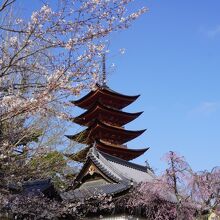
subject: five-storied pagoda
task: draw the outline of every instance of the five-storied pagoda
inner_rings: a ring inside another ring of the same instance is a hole
[[[101,84],[96,84],[95,89],[91,91],[86,95],[77,101],[73,101],[73,104],[81,108],[86,109],[84,113],[73,119],[74,122],[88,128],[74,135],[67,135],[68,138],[79,143],[84,144],[87,146],[77,154],[68,156],[74,160],[84,162],[84,164],[81,170],[75,179],[73,189],[67,193],[62,195],[67,199],[78,199],[92,196],[98,193],[102,193],[116,195],[124,193],[136,184],[143,181],[151,181],[154,177],[154,175],[149,167],[136,164],[129,161],[134,159],[145,153],[150,148],[138,149],[129,149],[125,143],[141,135],[146,130],[126,130],[124,126],[128,123],[137,118],[142,112],[130,113],[121,110],[135,101],[140,96],[129,96],[118,93],[110,89],[106,84],[105,60],[103,63],[103,78]]]

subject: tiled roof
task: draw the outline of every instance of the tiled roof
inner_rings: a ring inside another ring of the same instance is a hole
[[[80,188],[66,192],[62,193],[61,195],[61,199],[70,201],[71,200],[76,201],[74,200],[88,199],[101,194],[114,195],[129,189],[132,186],[124,182],[120,182],[122,183],[106,184],[105,184],[97,186],[85,188]]]
[[[110,161],[111,166],[120,171],[121,175],[123,175],[123,177],[133,181],[136,185],[137,184],[141,182],[151,182],[155,178],[154,174],[147,170],[145,172],[143,171],[138,170],[127,166],[121,165],[121,164]]]
[[[152,181],[155,177],[155,175],[153,174],[149,168],[139,165],[126,161],[116,157],[110,155],[99,151],[94,148],[91,151],[98,156],[98,161],[108,167],[110,173],[117,173],[121,178],[122,179],[128,181],[128,182],[132,180],[134,183],[138,183],[144,181]]]
[[[97,88],[101,89],[105,89],[105,90],[110,92],[111,93],[112,93],[116,95],[123,96],[123,97],[137,99],[140,95],[131,96],[122,94],[122,93],[117,92],[111,89],[107,86],[103,86],[97,83],[97,85],[96,83]]]
[[[124,161],[128,161],[136,158],[145,153],[149,148],[135,149],[129,149],[125,147],[122,146],[124,145],[116,145],[102,140],[96,139],[96,148],[102,152],[107,154],[114,155],[114,157],[121,159]]]
[[[26,193],[40,193],[40,192],[42,193],[51,187],[53,187],[53,184],[52,184],[50,179],[41,179],[43,180],[38,180],[25,182],[22,186],[23,188],[23,192]]]
[[[113,126],[105,122],[103,122],[100,120],[96,119],[88,128],[76,134],[72,135],[65,135],[66,137],[79,143],[88,144],[94,143],[93,142],[95,137],[96,138],[102,139],[104,135],[104,139],[105,137],[104,132],[106,132],[115,135],[114,139],[112,140],[118,140],[116,141],[120,144],[122,144],[131,140],[137,137],[147,130],[146,129],[138,130],[129,130],[121,129],[123,128],[117,126]],[[118,135],[120,135],[120,139],[119,137]],[[101,131],[101,133],[98,132]]]
[[[93,114],[101,111],[104,114],[106,114],[106,112],[111,115],[120,115],[120,118],[121,116],[123,120],[124,119],[126,123],[120,122],[118,123],[123,123],[120,125],[124,125],[130,121],[135,119],[136,118],[144,112],[131,113],[122,111],[108,106],[103,104],[99,101],[96,101],[91,108],[80,115],[72,119],[73,121],[79,124],[86,125],[85,122],[88,123],[88,120],[86,119],[90,114],[90,116]],[[125,117],[126,118],[130,118],[130,120],[129,119],[125,120]],[[90,122],[91,124],[91,121]]]
[[[121,93],[119,93],[111,89],[107,86],[104,86],[104,87],[98,84],[96,84],[96,88],[95,90],[91,90],[89,93],[78,100],[74,101],[72,101],[72,103],[77,104],[84,101],[90,97],[94,94],[100,91],[102,91],[112,94],[116,96],[122,97],[127,99],[131,99],[133,101],[137,99],[140,95],[131,96],[125,95]]]
[[[130,162],[127,161],[111,155],[107,154],[103,152],[99,152],[108,160],[116,163],[122,164],[121,165],[129,167],[134,169],[139,170],[143,172],[146,172],[148,168],[145,166],[143,166]]]
[[[40,180],[29,181],[24,183],[23,183],[22,187],[23,189],[21,193],[25,195],[29,195],[27,194],[34,195],[40,195],[42,194],[47,197],[51,199],[55,199],[59,201],[61,200],[61,198],[58,191],[55,188],[51,180],[52,179],[42,179]]]
[[[98,169],[102,172],[115,183],[126,183],[128,186],[132,180],[134,184],[138,183],[142,181],[151,181],[155,177],[153,173],[146,167],[135,164],[112,156],[102,152],[96,149],[95,145],[94,143],[94,147],[90,148],[88,155],[87,153],[87,160],[83,168],[76,178],[76,181],[79,182],[82,176],[83,171],[85,167],[89,160],[90,160],[96,165]],[[77,186],[78,188],[78,183]]]
[[[152,181],[156,176],[151,172],[149,168],[132,163],[112,156],[102,152],[96,149],[95,144],[88,152],[86,162],[84,166],[76,178],[76,186],[77,188],[68,192],[62,193],[61,198],[69,200],[77,200],[92,197],[96,195],[106,193],[104,194],[109,194],[114,195],[127,190],[132,187],[132,183],[135,185],[143,181]],[[85,188],[82,184],[80,187],[79,183],[83,177],[83,173],[86,168],[91,161],[96,165],[98,169],[110,179],[112,180],[112,183],[103,184],[97,185],[86,185]]]
[[[87,156],[87,157],[91,159],[96,166],[105,174],[111,179],[115,181],[115,182],[119,182],[124,180],[124,177],[120,175],[117,171],[118,170],[114,170],[111,166],[99,152],[95,147],[91,147],[93,148],[90,148],[89,152]]]

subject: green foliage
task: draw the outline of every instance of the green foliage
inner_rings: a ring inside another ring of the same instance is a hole
[[[42,154],[40,155],[35,156],[30,160],[29,165],[33,170],[40,171],[41,178],[42,177],[51,177],[56,176],[59,172],[59,174],[63,174],[64,169],[67,165],[67,163],[62,153],[61,153],[57,151],[50,151],[52,152],[45,153],[45,155]]]

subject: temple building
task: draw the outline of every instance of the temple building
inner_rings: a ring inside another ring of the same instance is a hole
[[[88,127],[84,130],[74,135],[67,135],[68,138],[76,142],[87,145],[86,147],[78,153],[66,155],[76,161],[84,162],[82,169],[76,177],[73,185],[73,189],[67,193],[62,194],[63,199],[70,199],[85,198],[101,192],[108,194],[115,195],[126,192],[135,185],[141,182],[147,181],[151,181],[155,178],[154,174],[149,166],[142,166],[129,161],[132,160],[144,154],[149,148],[133,149],[128,148],[126,143],[141,135],[145,130],[129,130],[125,129],[125,125],[138,117],[143,112],[131,113],[123,111],[123,109],[135,101],[140,96],[128,96],[114,91],[107,86],[105,80],[105,69],[104,67],[103,76],[103,80],[102,84],[96,84],[95,90],[92,90],[86,95],[80,99],[71,103],[85,110],[85,112],[71,120],[80,125]]]

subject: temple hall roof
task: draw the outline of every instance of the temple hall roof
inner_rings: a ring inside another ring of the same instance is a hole
[[[114,195],[115,195],[131,188],[131,185],[126,183],[113,183],[102,185],[98,185],[98,186],[80,189],[81,188],[73,190],[72,190],[68,192],[65,192],[61,194],[61,198],[64,200],[78,200],[92,198],[101,194]]]
[[[92,147],[89,151],[86,162],[78,175],[76,176],[74,189],[68,192],[62,194],[61,196],[65,201],[65,199],[70,200],[74,200],[91,197],[99,194],[116,195],[124,192],[128,190],[132,187],[143,181],[150,182],[154,180],[155,176],[150,169],[150,168],[132,163],[110,155],[102,152],[96,149],[96,147]],[[102,173],[107,177],[108,177],[108,181],[96,185],[94,184],[86,184],[81,182],[85,174],[85,170],[87,170],[92,164]]]
[[[37,195],[44,194],[44,196],[45,196],[52,199],[52,198],[56,198],[56,199],[60,200],[60,196],[58,192],[56,190],[51,180],[52,179],[40,179],[38,180],[28,181],[23,183],[22,186],[23,190],[22,193],[26,195],[30,194],[33,195]]]
[[[92,147],[89,152],[87,156],[87,160],[91,159],[96,166],[111,179],[115,182],[119,182],[124,181],[130,182],[131,180],[135,183],[138,183],[144,181],[152,181],[155,176],[150,169],[150,168],[132,163],[113,156],[102,152],[98,150],[94,147]],[[80,172],[76,178],[76,179],[79,183],[81,176]]]

